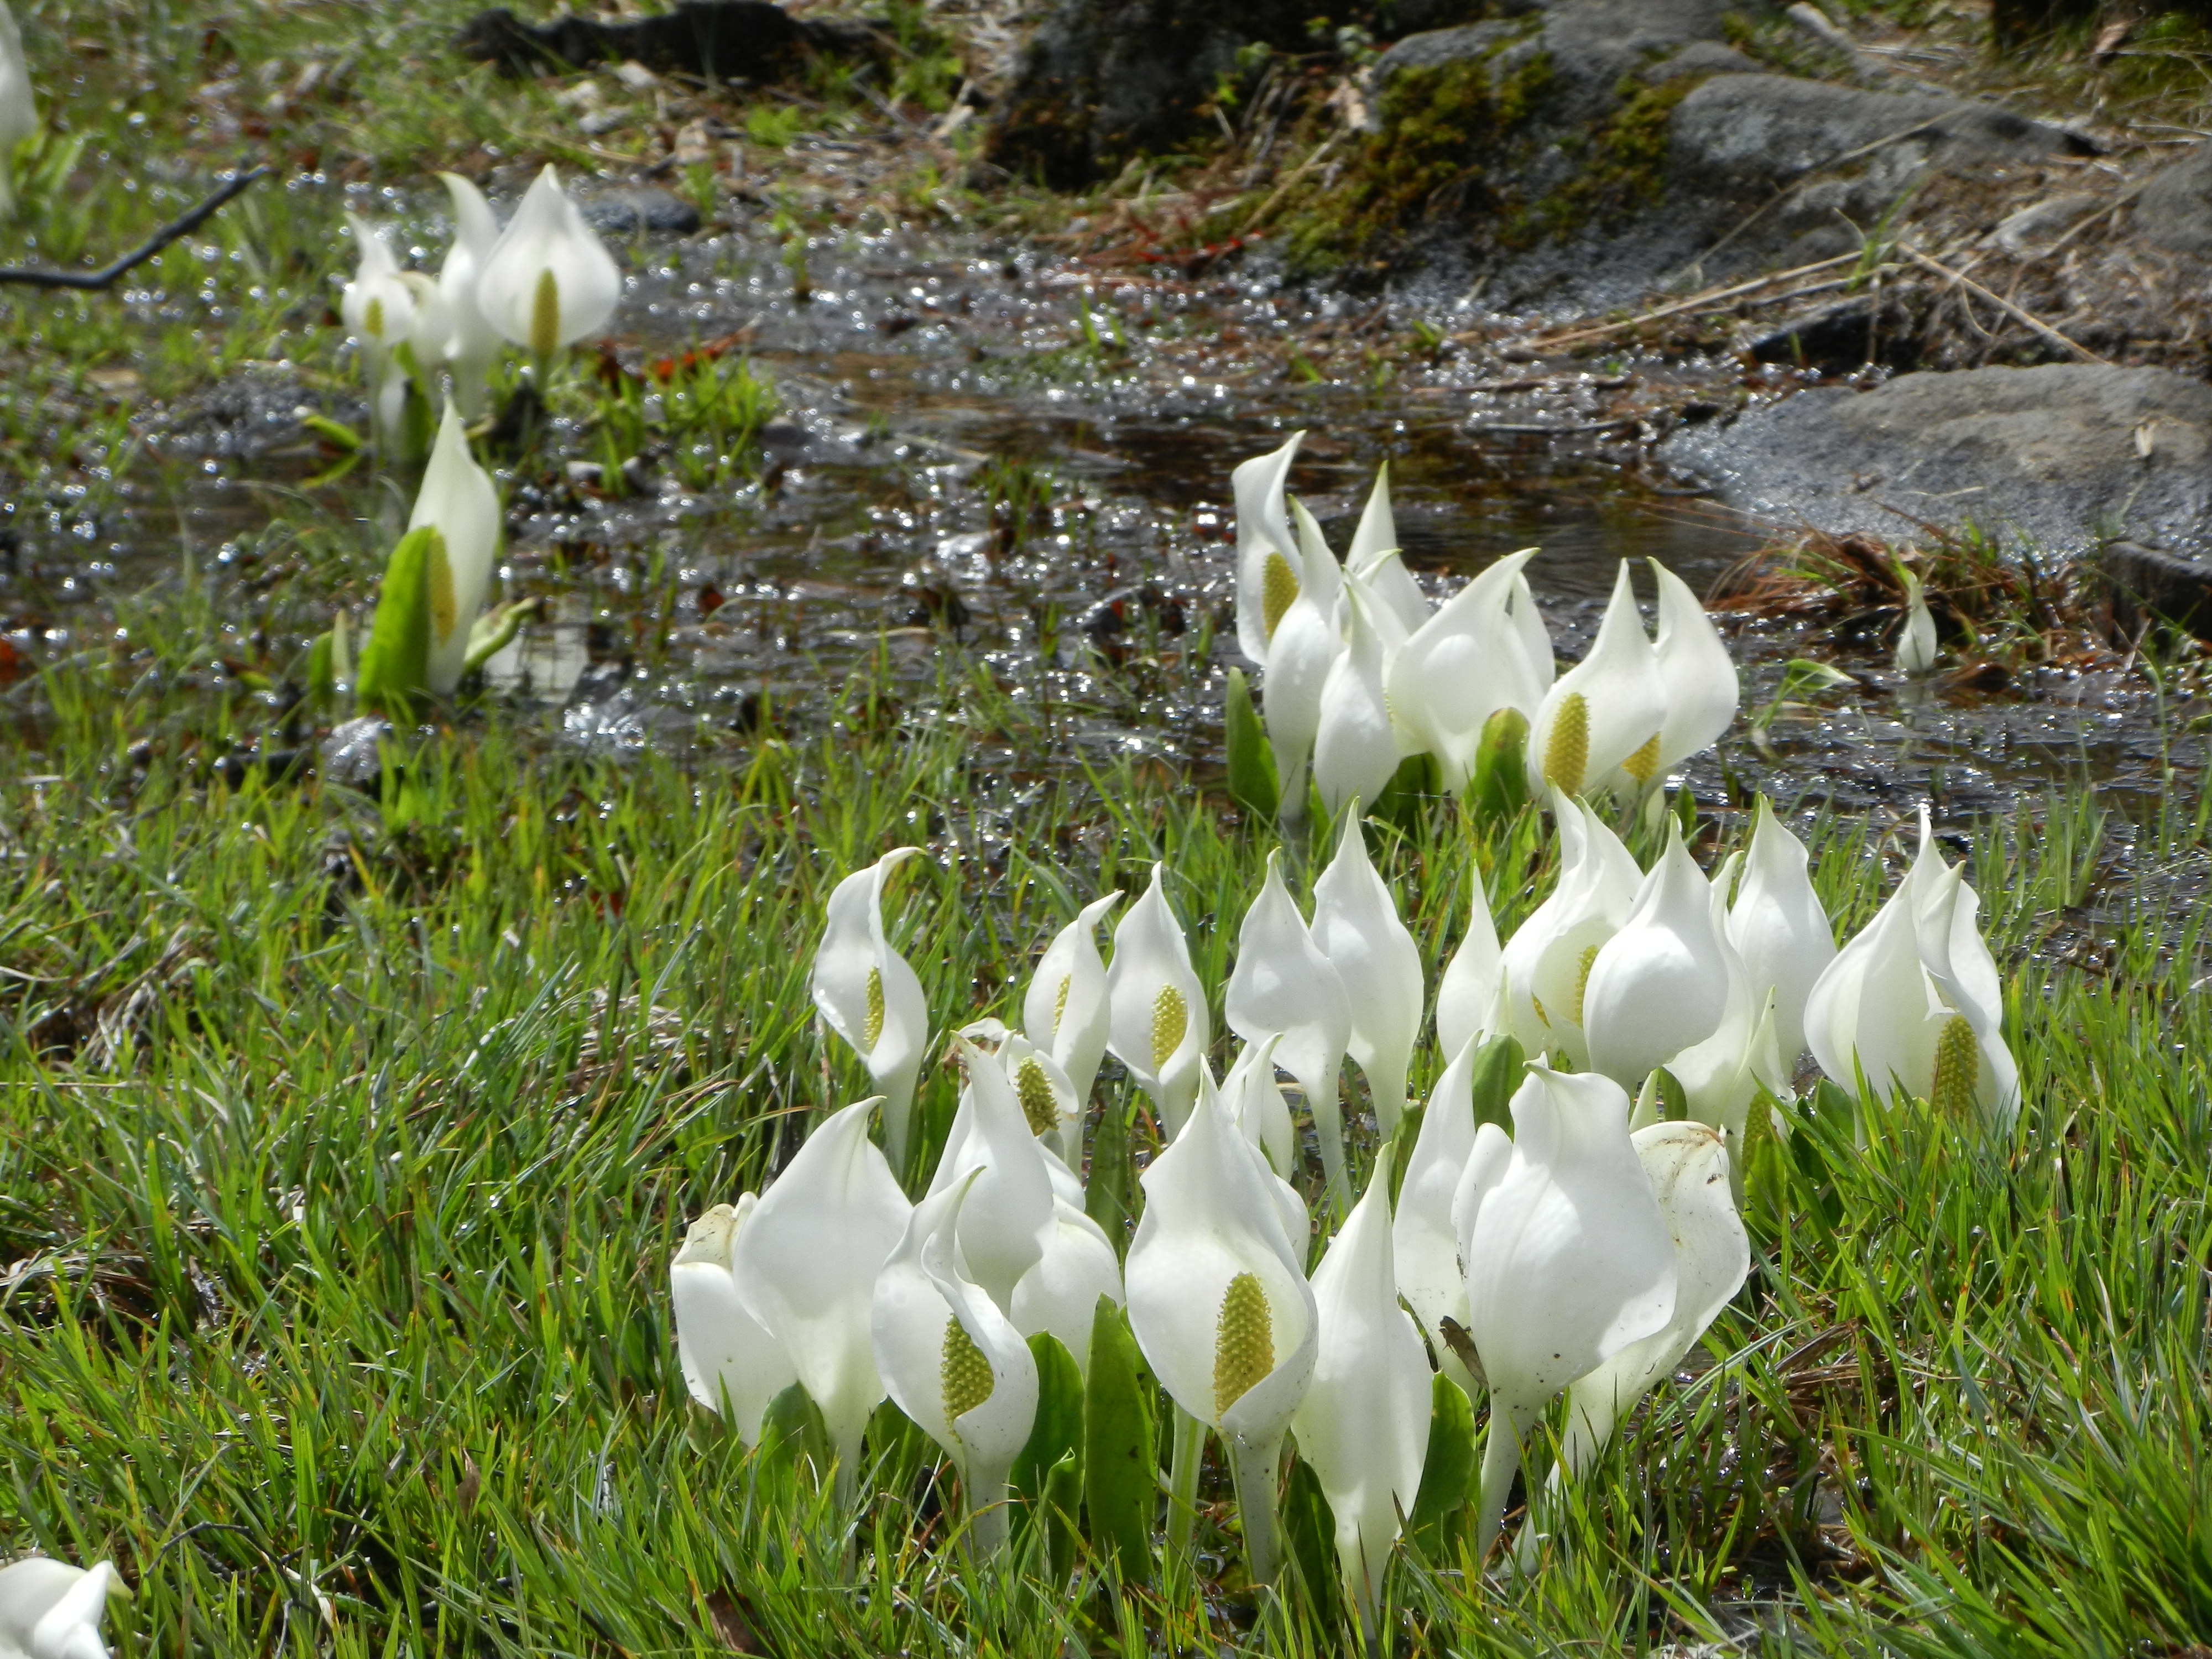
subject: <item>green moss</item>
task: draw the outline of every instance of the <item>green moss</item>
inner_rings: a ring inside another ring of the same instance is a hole
[[[1502,182],[1517,137],[1550,87],[1553,70],[1548,54],[1539,53],[1501,76],[1496,60],[1517,36],[1501,40],[1479,58],[1401,70],[1390,78],[1377,109],[1381,131],[1364,137],[1337,181],[1288,222],[1288,263],[1298,274],[1328,273],[1358,260],[1382,261],[1410,228],[1442,212],[1479,213],[1504,222],[1517,205]]]
[[[1685,74],[1652,87],[1626,80],[1618,89],[1622,101],[1609,118],[1595,125],[1578,153],[1582,165],[1573,177],[1536,204],[1532,216],[1543,235],[1563,236],[1589,226],[1620,220],[1656,204],[1664,194],[1670,120],[1674,110],[1705,76]]]

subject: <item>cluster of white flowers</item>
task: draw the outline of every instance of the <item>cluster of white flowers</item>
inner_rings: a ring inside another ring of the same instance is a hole
[[[410,379],[429,397],[432,379],[442,365],[450,370],[454,398],[471,419],[482,410],[490,368],[507,343],[540,359],[604,327],[619,302],[623,282],[615,261],[562,189],[556,169],[548,165],[534,180],[503,231],[477,187],[456,173],[440,173],[452,198],[458,233],[436,278],[401,268],[382,231],[348,214],[360,252],[356,272],[343,291],[340,311],[347,329],[364,355],[378,434],[386,441],[398,431]]]
[[[1341,565],[1306,507],[1284,489],[1304,434],[1235,469],[1238,647],[1263,672],[1261,702],[1287,817],[1302,814],[1308,776],[1332,815],[1352,799],[1375,802],[1404,757],[1433,755],[1446,788],[1467,785],[1486,734],[1501,719],[1515,729],[1531,789],[1636,799],[1654,790],[1675,766],[1715,743],[1735,717],[1740,689],[1729,653],[1696,597],[1674,573],[1652,561],[1659,607],[1656,640],[1645,634],[1625,562],[1593,646],[1581,663],[1559,675],[1550,635],[1522,573],[1535,549],[1502,557],[1433,610],[1401,561],[1385,468],[1382,469]]]
[[[979,1539],[1001,1539],[1006,1472],[1030,1432],[1039,1382],[1028,1338],[1049,1332],[1084,1364],[1098,1298],[1125,1304],[1138,1346],[1187,1421],[1218,1433],[1235,1475],[1253,1577],[1272,1576],[1279,1452],[1291,1433],[1333,1505],[1346,1589],[1365,1618],[1423,1473],[1436,1371],[1492,1405],[1477,1537],[1496,1535],[1524,1439],[1551,1399],[1572,1390],[1565,1474],[1581,1473],[1625,1412],[1680,1361],[1746,1277],[1741,1152],[1751,1112],[1763,1096],[1785,1098],[1804,1046],[1839,1084],[2008,1122],[2018,1103],[1994,967],[1974,921],[1978,902],[1929,836],[1899,893],[1841,953],[1807,873],[1807,851],[1761,801],[1749,846],[1707,878],[1676,831],[1648,872],[1586,802],[1554,792],[1561,866],[1548,898],[1501,945],[1479,881],[1465,938],[1439,980],[1434,1018],[1443,1067],[1413,1136],[1394,1209],[1386,1156],[1352,1202],[1340,1109],[1344,1056],[1357,1060],[1385,1138],[1395,1130],[1427,999],[1420,953],[1352,823],[1303,915],[1274,857],[1245,917],[1223,1005],[1243,1047],[1216,1084],[1209,998],[1166,893],[1164,865],[1115,927],[1110,964],[1094,933],[1119,896],[1092,903],[1049,944],[1023,998],[1020,1030],[986,1019],[956,1037],[966,1080],[947,1141],[920,1204],[899,1188],[916,1075],[931,1043],[924,988],[885,934],[881,897],[904,848],[839,884],[813,972],[817,1007],[882,1085],[889,1159],[867,1137],[872,1100],[829,1117],[765,1194],[714,1209],[694,1226],[673,1267],[679,1346],[692,1391],[753,1439],[769,1401],[795,1380],[822,1410],[848,1491],[868,1413],[887,1394],[955,1462]],[[1154,1103],[1167,1144],[1141,1176],[1147,1203],[1125,1262],[1085,1209],[1083,1132],[1097,1072],[1109,1052]],[[1279,1070],[1303,1091],[1340,1228],[1309,1279],[1312,1223],[1297,1188],[1300,1143]],[[1534,1054],[1510,1099],[1511,1133],[1475,1111],[1476,1072]]]

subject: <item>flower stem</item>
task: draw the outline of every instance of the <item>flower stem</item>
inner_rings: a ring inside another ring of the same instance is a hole
[[[1276,1511],[1276,1490],[1282,1439],[1279,1433],[1265,1444],[1252,1444],[1225,1436],[1244,1536],[1248,1577],[1254,1584],[1273,1583],[1280,1565]]]
[[[1505,1407],[1493,1394],[1482,1470],[1475,1552],[1478,1561],[1486,1557],[1501,1531],[1503,1519],[1515,1477],[1522,1467],[1522,1436],[1534,1419],[1535,1413]]]
[[[1166,1534],[1170,1553],[1188,1553],[1195,1516],[1195,1496],[1205,1442],[1206,1425],[1178,1405],[1173,1407],[1173,1439],[1171,1444],[1170,1496]]]
[[[970,1518],[969,1536],[971,1550],[978,1557],[1004,1551],[1010,1539],[1010,1507],[1007,1498],[1007,1469],[986,1468],[972,1462],[963,1474],[963,1487]]]

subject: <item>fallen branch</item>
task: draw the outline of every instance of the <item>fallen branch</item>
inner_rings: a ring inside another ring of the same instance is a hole
[[[144,244],[106,266],[93,271],[72,271],[29,268],[0,268],[0,282],[42,289],[100,291],[108,289],[129,271],[145,263],[173,242],[196,229],[222,207],[271,170],[259,166],[234,176],[204,201],[156,231]]]
[[[2065,349],[2081,361],[2111,367],[2110,361],[2094,353],[2012,301],[1909,245],[1899,244],[1899,250],[1905,257],[1933,274],[1955,284],[1987,302],[2046,339]]]
[[[1736,284],[1707,290],[1615,322],[1577,326],[1558,333],[1533,335],[1502,343],[1505,349],[1531,349],[1556,347],[1606,337],[1632,330],[1644,324],[1681,313],[1708,308],[1720,301],[1738,298],[1783,282],[1856,261],[1861,256],[1856,251]],[[1470,331],[1450,337],[1457,342],[1482,338],[1480,331]]]

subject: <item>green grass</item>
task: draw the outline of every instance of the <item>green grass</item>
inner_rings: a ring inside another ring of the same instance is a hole
[[[126,747],[157,715],[94,670],[48,675],[38,776],[0,797],[9,897],[0,911],[0,1231],[4,1549],[116,1557],[137,1599],[112,1615],[118,1652],[713,1651],[743,1620],[781,1654],[1123,1652],[1122,1620],[1158,1648],[1330,1653],[1298,1596],[1253,1626],[1240,1594],[1182,1568],[1126,1607],[1042,1582],[1034,1554],[980,1567],[944,1546],[948,1514],[909,1436],[878,1435],[885,1470],[861,1516],[839,1516],[788,1466],[759,1467],[686,1400],[670,1340],[665,1265],[691,1214],[761,1181],[816,1113],[865,1091],[858,1066],[815,1029],[805,977],[828,890],[849,868],[909,840],[931,851],[898,881],[895,933],[921,974],[938,1030],[1015,1007],[1030,960],[1081,898],[1168,860],[1201,976],[1215,990],[1269,842],[1173,776],[1030,767],[1056,752],[1056,719],[965,683],[891,730],[765,738],[719,769],[538,752],[468,725],[422,744],[384,803],[315,783],[226,789],[168,756],[138,768]],[[1972,874],[1988,897],[2027,1104],[2007,1143],[1910,1114],[1811,1129],[1826,1171],[1756,1195],[1754,1274],[1682,1382],[1662,1389],[1602,1462],[1540,1577],[1483,1585],[1458,1556],[1394,1573],[1395,1615],[1419,1652],[1644,1651],[1759,1621],[1763,1652],[2179,1654],[2212,1622],[2205,1444],[2208,1109],[2197,925],[2098,880],[2094,808],[2055,801],[2036,821],[1980,836]],[[1532,823],[1480,831],[1439,801],[1375,837],[1436,975],[1480,871],[1511,926],[1549,879]],[[1822,825],[1820,885],[1847,926],[1878,902],[1874,848]],[[2062,907],[2095,890],[2114,953],[2094,973],[2033,954]],[[2200,857],[2204,806],[2183,797],[2131,833],[2136,870]],[[941,1134],[952,1083],[932,1067],[921,1112]]]

